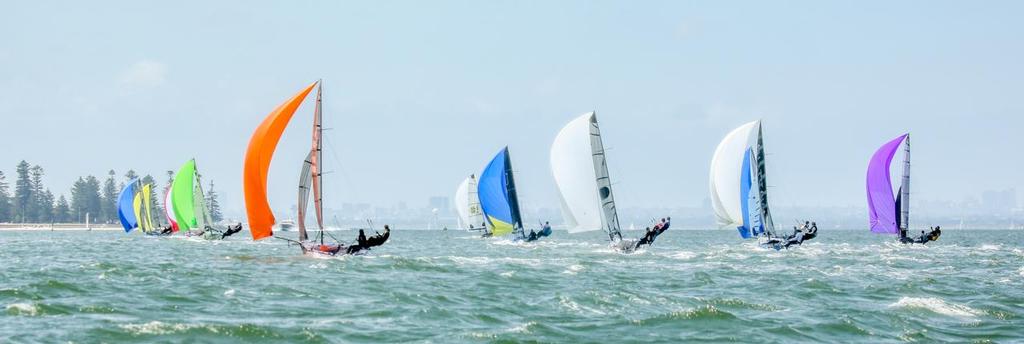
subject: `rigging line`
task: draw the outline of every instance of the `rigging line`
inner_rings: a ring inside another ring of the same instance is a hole
[[[328,136],[321,135],[321,141],[326,144],[331,156],[337,162],[336,164],[337,168],[331,172],[336,171],[341,175],[344,182],[351,192],[355,199],[361,199],[362,194],[353,181],[345,166],[347,165],[339,162],[343,161],[338,155],[339,150],[334,147],[332,140],[330,140]]]

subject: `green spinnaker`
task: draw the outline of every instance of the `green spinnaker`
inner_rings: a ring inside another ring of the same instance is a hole
[[[194,199],[194,180],[196,164],[194,159],[187,162],[180,168],[175,176],[172,186],[172,200],[174,207],[174,213],[180,229],[186,231],[198,227],[197,221],[195,216]]]

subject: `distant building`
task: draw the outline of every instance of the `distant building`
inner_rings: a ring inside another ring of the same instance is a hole
[[[990,190],[982,192],[981,203],[982,207],[987,211],[1006,212],[1017,207],[1016,193],[1015,189],[1012,188],[999,191]]]
[[[442,196],[435,196],[429,198],[428,203],[428,207],[432,209],[438,209],[439,214],[447,214],[450,209],[450,201],[448,197]]]

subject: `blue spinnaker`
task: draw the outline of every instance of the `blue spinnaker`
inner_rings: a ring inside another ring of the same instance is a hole
[[[491,161],[486,167],[480,177],[478,184],[478,195],[483,213],[490,224],[494,235],[502,235],[511,233],[519,221],[517,212],[514,208],[519,207],[512,202],[518,202],[514,198],[514,194],[510,194],[511,181],[508,175],[510,160],[508,156],[508,148],[504,147]]]
[[[748,200],[750,196],[751,187],[750,158],[749,149],[744,152],[744,157],[740,174],[741,174],[740,187],[741,219],[745,222],[740,226],[737,227],[737,228],[742,238],[746,239],[752,236],[749,219],[750,217],[749,204]]]
[[[138,183],[138,178],[135,178],[125,185],[120,194],[118,200],[118,206],[117,210],[120,221],[126,232],[129,232],[138,226],[138,221],[134,214],[133,202],[136,191],[136,186]]]

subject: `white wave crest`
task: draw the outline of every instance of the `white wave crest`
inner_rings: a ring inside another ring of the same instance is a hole
[[[32,304],[24,303],[14,303],[6,306],[6,311],[10,314],[22,315],[33,316],[38,315],[39,309],[36,305]]]
[[[120,325],[121,328],[134,334],[148,334],[161,335],[182,332],[192,328],[200,327],[199,325],[177,324],[169,324],[158,321],[153,321],[143,324],[130,324]]]
[[[973,317],[984,313],[967,306],[950,303],[938,298],[927,298],[903,297],[898,301],[890,305],[890,307],[897,308],[911,308],[924,309],[939,314],[961,317]]]

